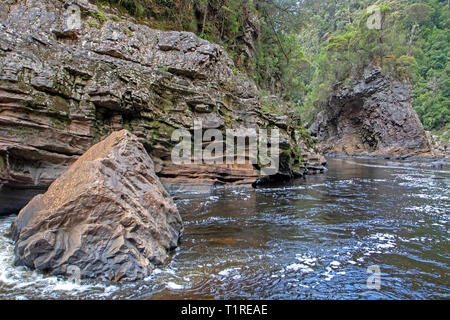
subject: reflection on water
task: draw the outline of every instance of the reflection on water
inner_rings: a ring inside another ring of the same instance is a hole
[[[346,159],[329,159],[329,169],[325,174],[308,177],[280,187],[254,190],[246,188],[229,188],[217,189],[209,193],[179,193],[174,196],[185,223],[185,234],[181,244],[174,252],[169,263],[156,270],[150,277],[142,281],[120,284],[85,281],[79,284],[13,266],[13,246],[6,234],[13,217],[0,218],[0,298],[30,299],[35,298],[82,298],[118,299],[127,298],[152,299],[248,299],[401,299],[450,298],[448,229],[450,202],[448,190],[450,183],[450,167],[435,168],[412,163],[378,160]],[[381,271],[381,290],[368,290],[366,283],[368,278],[367,267],[378,264]]]

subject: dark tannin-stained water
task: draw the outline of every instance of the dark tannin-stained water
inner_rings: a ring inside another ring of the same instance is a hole
[[[169,263],[156,270],[150,277],[142,281],[118,284],[84,280],[78,283],[13,266],[13,245],[7,234],[14,216],[0,217],[0,299],[26,299],[47,298],[70,299],[210,299],[439,299],[450,299],[449,254],[450,165],[436,168],[425,162],[399,162],[395,161],[342,158],[329,158],[329,169],[325,174],[311,176],[277,187],[254,190],[247,188],[218,188],[208,193],[188,192],[175,194],[176,203],[185,222],[185,232],[181,244],[174,252]],[[368,277],[375,275],[367,269],[380,271],[380,290],[367,286]]]

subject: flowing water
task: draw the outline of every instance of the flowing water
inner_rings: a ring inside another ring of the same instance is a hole
[[[218,188],[208,193],[186,192],[174,195],[185,224],[185,233],[180,246],[174,251],[168,264],[158,269],[148,278],[142,281],[118,284],[84,280],[79,283],[13,266],[13,245],[7,234],[14,216],[0,217],[0,299],[36,299],[40,298],[83,299],[290,299],[450,299],[449,257],[450,165],[435,168],[424,162],[401,162],[385,160],[330,158],[328,171],[324,174],[311,176],[277,187],[254,190],[247,188]],[[379,290],[366,284],[375,275],[367,269],[380,271]]]

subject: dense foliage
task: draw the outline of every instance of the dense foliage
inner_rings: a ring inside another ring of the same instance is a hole
[[[204,38],[222,45],[226,48],[239,69],[253,77],[263,92],[275,94],[295,104],[302,114],[304,121],[309,121],[327,100],[334,88],[360,72],[369,64],[379,65],[386,74],[412,82],[414,89],[413,105],[427,129],[437,130],[450,126],[449,68],[448,59],[450,47],[449,22],[449,0],[441,0],[279,0],[106,0],[109,4],[129,12],[155,28],[192,31]],[[374,20],[375,9],[382,16],[380,21]]]
[[[427,129],[439,129],[449,125],[450,117],[449,74],[448,56],[450,48],[449,33],[449,8],[448,1],[429,0],[425,1],[386,0],[382,1],[303,1],[304,10],[308,11],[307,27],[298,34],[303,48],[312,59],[313,77],[304,80],[308,85],[306,97],[301,107],[305,114],[312,116],[317,109],[326,102],[335,85],[347,80],[350,76],[359,73],[369,62],[380,66],[384,72],[394,77],[408,79],[414,86],[414,96],[413,105]],[[369,29],[373,12],[369,7],[374,4],[380,9],[382,19],[380,28]]]

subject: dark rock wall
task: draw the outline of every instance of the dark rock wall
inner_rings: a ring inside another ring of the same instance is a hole
[[[396,80],[382,74],[378,68],[371,66],[364,71],[362,76],[351,79],[348,84],[338,86],[326,106],[317,116],[315,122],[310,129],[313,136],[317,137],[319,148],[322,152],[342,154],[361,155],[417,156],[431,156],[432,154],[424,129],[417,114],[411,106],[412,88],[407,81]]]

